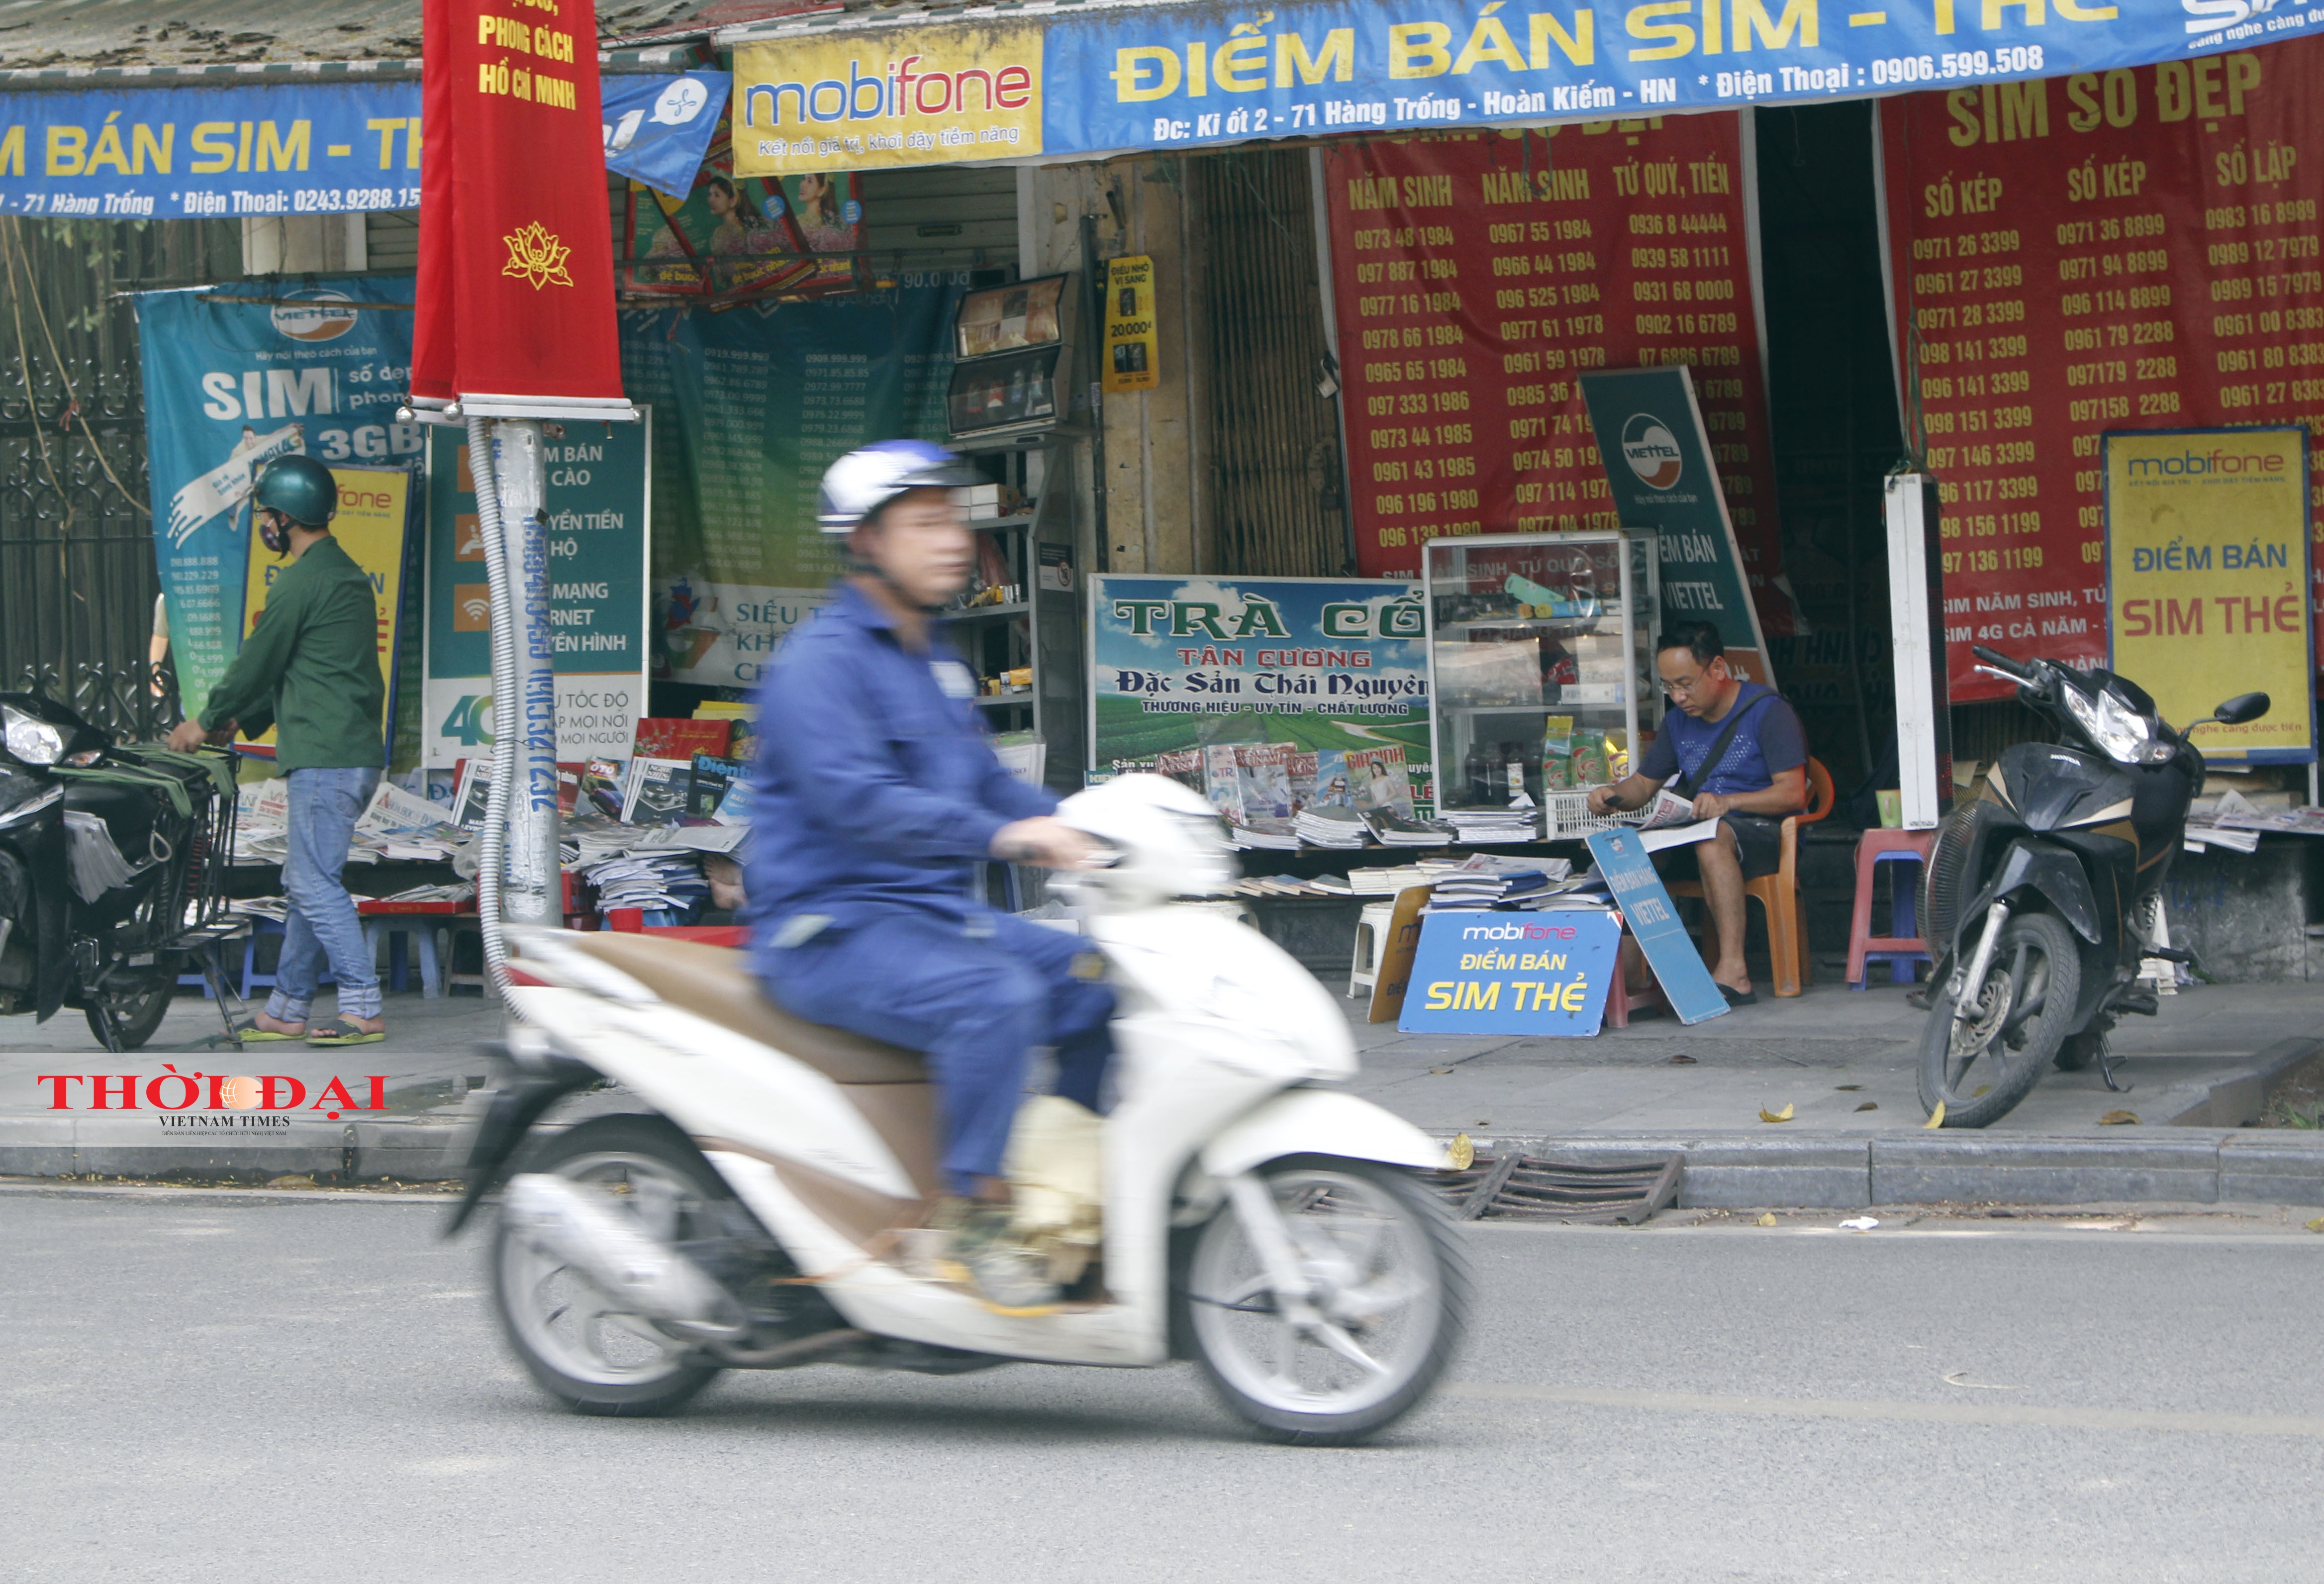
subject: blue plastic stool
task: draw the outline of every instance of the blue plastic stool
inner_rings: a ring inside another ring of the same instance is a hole
[[[1877,866],[1886,861],[1924,865],[1933,842],[1933,831],[1868,830],[1859,839],[1857,855],[1857,886],[1847,977],[1850,990],[1868,990],[1872,961],[1887,962],[1893,983],[1913,984],[1917,962],[1934,961],[1925,941],[1918,936],[1916,885],[1892,880],[1891,935],[1880,937],[1869,934],[1873,887]]]
[[[249,1000],[254,988],[272,989],[278,982],[277,974],[258,972],[255,969],[256,942],[263,935],[284,935],[285,924],[270,918],[259,917],[254,920],[251,935],[246,938],[241,978],[241,998]],[[336,981],[326,956],[319,971],[318,989],[335,986]]]
[[[365,944],[376,959],[382,936],[387,940],[388,960],[383,980],[388,988],[400,992],[407,989],[409,966],[408,943],[416,939],[423,999],[442,999],[446,990],[436,936],[443,916],[410,914],[396,915],[380,914],[363,918]]]

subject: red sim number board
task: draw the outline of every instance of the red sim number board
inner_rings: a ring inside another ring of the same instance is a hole
[[[2292,41],[2256,50],[2126,69],[1893,98],[1880,106],[1895,300],[1910,422],[1916,415],[1928,468],[1941,483],[1946,634],[1955,700],[2006,697],[2008,685],[1973,672],[1972,642],[2072,663],[2103,663],[2107,654],[2102,433],[2299,422],[2324,431],[2324,259],[2319,259],[2317,195],[2324,184],[2323,41]]]
[[[1745,222],[1743,163],[1738,116],[1712,114],[1500,134],[1460,134],[1335,143],[1323,153],[1359,565],[1363,576],[1417,576],[1423,544],[1438,536],[1618,527],[1577,376],[1596,368],[1690,364],[1764,629],[1791,633],[1791,611],[1772,583],[1781,573],[1772,465]]]

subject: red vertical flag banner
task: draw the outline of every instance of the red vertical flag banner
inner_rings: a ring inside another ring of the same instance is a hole
[[[1417,576],[1423,543],[1437,536],[1618,527],[1576,374],[1604,367],[1691,365],[1763,629],[1776,635],[1794,631],[1782,573],[1759,336],[1748,255],[1740,124],[1736,115],[1711,115],[1604,122],[1521,134],[1454,134],[1333,144],[1323,156],[1359,566],[1365,576]]]
[[[413,388],[416,397],[491,396],[606,401],[621,399],[609,212],[604,170],[595,27],[591,0],[425,0],[423,101],[429,152],[422,170],[422,209]]]
[[[2319,254],[2318,198],[2324,187],[2324,40],[2293,40],[2255,50],[2139,68],[1891,98],[1879,106],[1892,297],[1907,421],[1941,489],[1946,634],[1955,701],[2006,697],[2008,686],[1973,671],[1972,642],[2078,664],[2104,664],[2107,640],[2102,433],[2296,422],[2324,433],[2324,260]]]

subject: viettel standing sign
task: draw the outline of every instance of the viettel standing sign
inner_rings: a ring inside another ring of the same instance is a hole
[[[430,155],[423,169],[412,394],[422,399],[522,397],[617,403],[622,400],[593,5],[586,0],[426,0],[422,104]]]

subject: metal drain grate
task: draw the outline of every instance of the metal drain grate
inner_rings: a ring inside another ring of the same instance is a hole
[[[1517,1219],[1637,1224],[1674,1202],[1683,1157],[1676,1156],[1655,1161],[1605,1165],[1565,1164],[1515,1154],[1498,1156],[1478,1155],[1468,1170],[1431,1173],[1427,1180],[1452,1208],[1457,1220]]]

